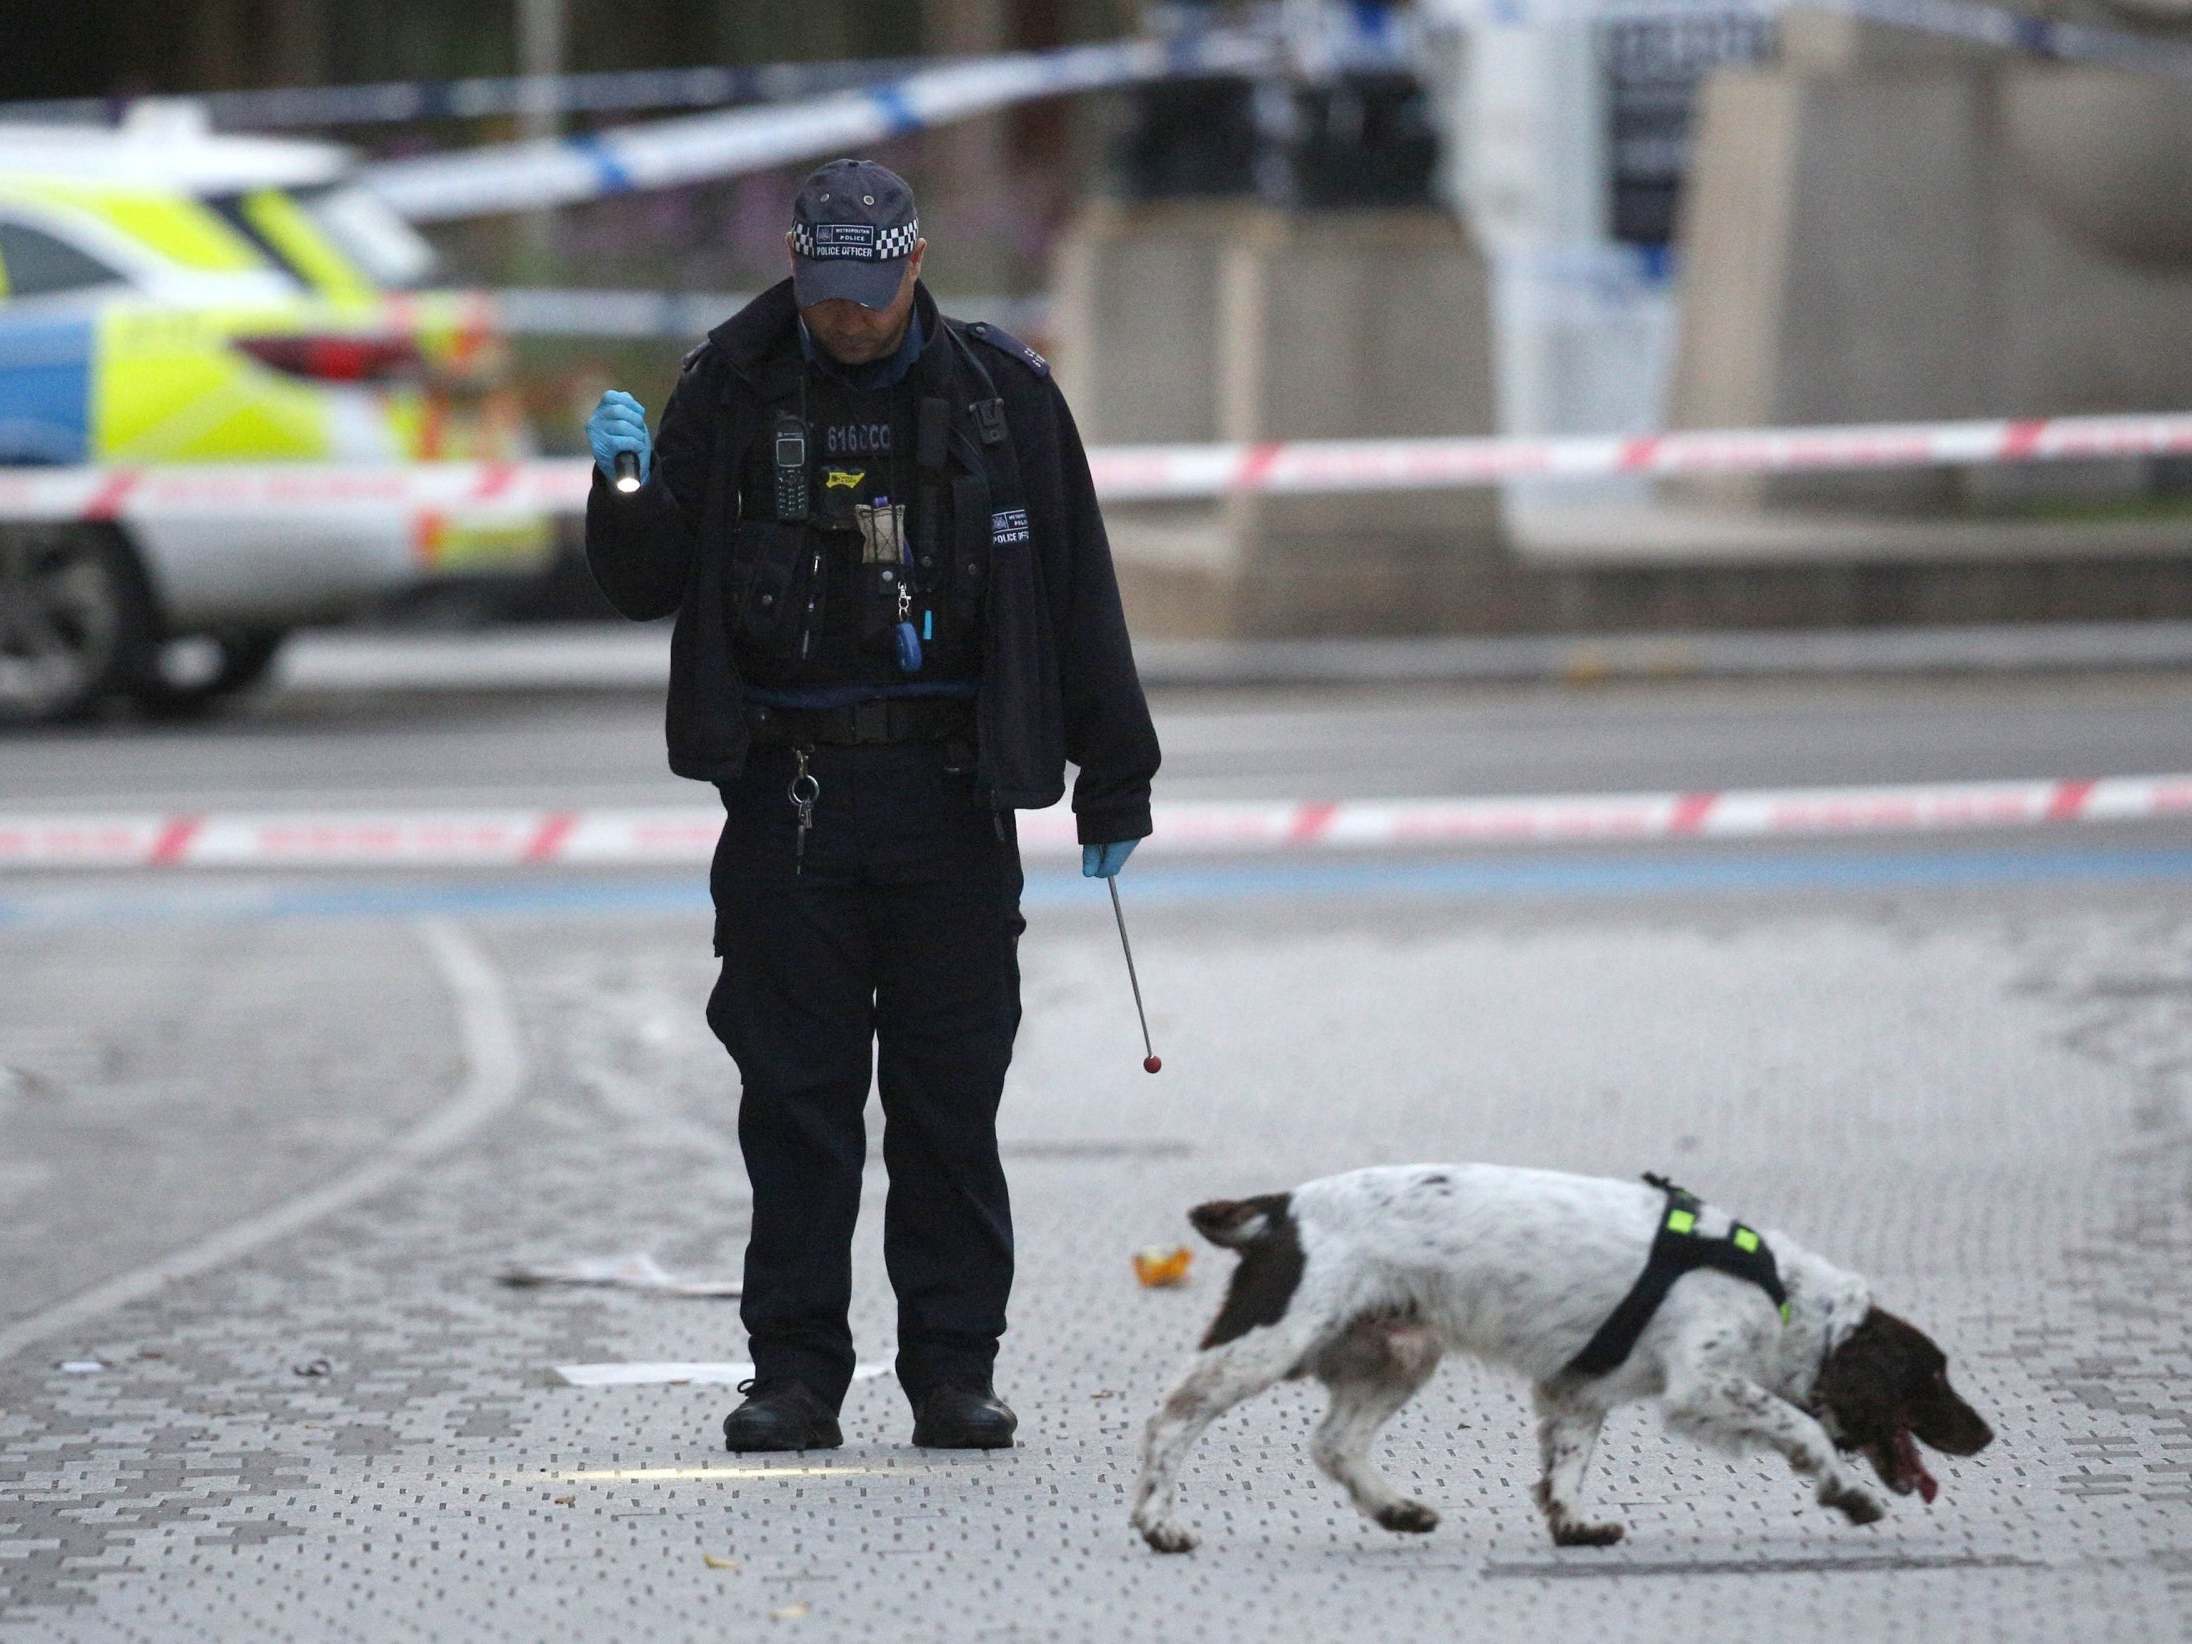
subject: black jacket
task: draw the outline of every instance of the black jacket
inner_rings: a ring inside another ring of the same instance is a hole
[[[1080,767],[1072,801],[1082,842],[1145,838],[1151,831],[1149,794],[1160,751],[1132,655],[1108,544],[1078,432],[1042,357],[993,327],[940,318],[922,287],[917,296],[932,324],[923,366],[941,372],[957,414],[988,392],[1000,398],[1029,518],[1028,542],[994,548],[987,589],[977,780],[997,808],[1044,808],[1062,797],[1067,760]],[[689,356],[660,418],[647,482],[636,494],[619,494],[596,472],[587,510],[586,551],[592,574],[613,606],[636,621],[675,614],[666,719],[670,767],[682,776],[721,784],[741,771],[750,739],[726,618],[730,535],[739,510],[739,465],[803,370],[791,284],[786,279],[717,328]]]

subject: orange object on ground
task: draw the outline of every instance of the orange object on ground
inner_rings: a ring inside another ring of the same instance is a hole
[[[1147,1248],[1133,1253],[1132,1264],[1137,1278],[1144,1287],[1154,1288],[1176,1286],[1185,1282],[1192,1259],[1192,1252],[1186,1245],[1167,1248],[1159,1247]]]

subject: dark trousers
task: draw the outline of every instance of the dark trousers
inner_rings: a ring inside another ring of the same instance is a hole
[[[722,788],[727,814],[711,875],[721,973],[708,1004],[708,1021],[735,1061],[743,1084],[737,1128],[754,1198],[741,1313],[759,1378],[801,1380],[834,1409],[842,1400],[855,1364],[848,1319],[853,1237],[866,1152],[863,1115],[873,1067],[884,1115],[885,1257],[899,1312],[897,1374],[910,1398],[951,1377],[987,1380],[1004,1324],[1014,1261],[1010,1211],[994,1124],[1020,1016],[1017,946],[1022,878],[1011,814],[993,816],[940,743],[814,749],[808,767],[821,785],[801,866],[795,856],[796,813],[785,795],[795,768],[789,749],[756,750],[740,780]]]

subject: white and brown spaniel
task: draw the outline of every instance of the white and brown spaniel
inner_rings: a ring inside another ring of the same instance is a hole
[[[1874,1305],[1867,1283],[1777,1234],[1759,1235],[1654,1178],[1653,1185],[1475,1164],[1364,1169],[1307,1183],[1291,1192],[1199,1205],[1189,1217],[1204,1237],[1242,1253],[1217,1320],[1147,1427],[1131,1522],[1155,1550],[1186,1552],[1197,1539],[1175,1516],[1175,1484],[1185,1454],[1215,1416],[1284,1379],[1314,1376],[1330,1389],[1330,1407],[1311,1439],[1311,1456],[1373,1522],[1396,1532],[1427,1532],[1439,1522],[1431,1506],[1402,1497],[1367,1458],[1374,1437],[1452,1350],[1518,1371],[1532,1380],[1544,1469],[1535,1493],[1556,1544],[1607,1545],[1623,1535],[1620,1523],[1586,1521],[1579,1506],[1583,1480],[1605,1412],[1629,1400],[1660,1399],[1671,1428],[1731,1450],[1769,1448],[1817,1483],[1817,1500],[1860,1525],[1879,1519],[1884,1508],[1847,1473],[1838,1451],[1863,1451],[1890,1492],[1933,1498],[1937,1487],[1916,1446],[1969,1457],[1992,1440],[1990,1427],[1949,1385],[1944,1354],[1923,1331]],[[1664,1271],[1673,1231],[1737,1259]],[[1637,1301],[1655,1267],[1661,1293],[1655,1307]]]

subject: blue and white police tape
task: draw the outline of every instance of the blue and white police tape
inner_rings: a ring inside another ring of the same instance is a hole
[[[1672,24],[1734,16],[1774,17],[1797,10],[1847,17],[2044,59],[2087,64],[2173,78],[2192,79],[2192,42],[2117,28],[2045,19],[1975,0],[1442,0],[1440,15],[1445,22],[1522,29],[1550,24],[1602,21],[1663,21]]]
[[[1274,65],[1279,48],[1264,36],[1216,31],[1164,40],[1146,39],[1004,56],[931,68],[888,82],[792,105],[729,111],[633,126],[585,136],[492,146],[462,153],[379,163],[362,169],[360,179],[399,212],[419,222],[564,205],[636,190],[705,180],[855,149],[946,123],[1049,97],[1185,77],[1255,73]]]
[[[189,98],[218,130],[248,130],[381,124],[504,116],[526,113],[583,114],[776,102],[846,89],[937,66],[935,59],[873,58],[772,64],[412,81],[206,93]],[[0,122],[123,124],[138,100],[127,98],[72,98],[0,103]]]
[[[780,102],[874,84],[980,59],[969,57],[887,57],[425,80],[208,92],[187,97],[217,130],[250,130],[401,123],[539,113],[598,114]],[[1274,15],[1257,20],[1265,33],[1283,36],[1290,51],[1326,69],[1387,65],[1409,50],[1408,16],[1382,0],[1334,0],[1303,15],[1273,7]],[[0,102],[0,122],[121,125],[140,101],[173,102],[175,97],[87,97]]]
[[[203,93],[190,97],[217,130],[262,130],[493,117],[526,113],[595,114],[780,102],[859,87],[949,65],[932,58],[867,58],[806,62],[409,81]],[[1803,9],[1834,13],[2054,59],[2109,64],[2140,72],[2192,76],[2192,44],[2091,25],[2055,22],[1972,0],[1801,0]],[[1574,20],[1686,20],[1778,14],[1800,0],[1439,0],[1428,23],[1515,27]],[[1387,66],[1411,58],[1425,22],[1400,14],[1336,8],[1285,34],[1287,49],[1328,69]],[[119,125],[140,99],[84,97],[0,102],[0,122]]]

